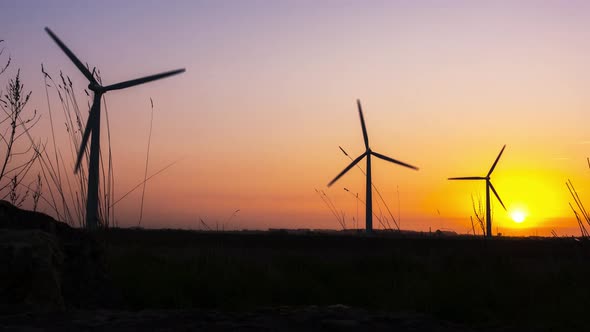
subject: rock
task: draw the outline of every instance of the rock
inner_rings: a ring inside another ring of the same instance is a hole
[[[51,234],[61,234],[72,230],[72,228],[65,223],[58,221],[43,213],[25,210],[19,208],[4,200],[0,200],[0,228],[15,229],[32,229],[41,230]]]
[[[64,260],[64,256],[56,237],[46,232],[35,230],[0,230],[0,263],[2,267],[0,271],[0,312],[40,311],[42,312],[64,310],[64,302],[61,290],[61,270]]]
[[[0,200],[0,231],[6,239],[0,239],[0,265],[9,264],[9,269],[1,269],[0,276],[1,289],[0,294],[0,312],[10,310],[10,304],[23,305],[27,310],[38,311],[60,309],[64,307],[89,309],[116,305],[120,298],[115,293],[107,274],[103,245],[96,238],[96,234],[73,228],[43,213],[24,210],[14,206],[8,202]],[[30,293],[30,298],[25,306],[25,295]],[[16,285],[14,289],[10,290],[10,283]]]

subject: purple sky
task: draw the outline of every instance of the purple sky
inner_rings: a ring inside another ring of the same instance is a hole
[[[153,97],[156,107],[150,169],[155,171],[172,160],[184,158],[182,162],[147,185],[146,226],[190,227],[198,216],[222,221],[239,207],[236,227],[339,227],[313,189],[324,187],[347,163],[337,148],[340,144],[356,156],[363,148],[354,101],[361,97],[375,150],[422,167],[417,174],[389,165],[375,162],[375,179],[397,213],[397,190],[401,191],[401,212],[407,228],[426,229],[431,225],[464,232],[469,229],[470,195],[482,191],[481,186],[446,182],[448,176],[477,175],[486,169],[503,143],[509,145],[494,183],[512,209],[525,209],[530,216],[530,227],[550,227],[559,218],[559,227],[573,227],[564,180],[570,176],[590,198],[585,158],[590,152],[590,138],[587,132],[590,77],[590,3],[581,1],[70,1],[14,1],[2,4],[0,36],[13,59],[13,72],[20,67],[26,87],[34,92],[31,106],[44,113],[47,107],[40,67],[41,62],[54,75],[62,69],[82,89],[87,83],[42,29],[48,25],[82,60],[101,69],[104,82],[110,83],[180,67],[188,68],[183,75],[108,96],[120,193],[141,180],[149,121],[149,99]],[[348,217],[356,216],[356,204],[341,187],[364,191],[361,174],[350,174],[328,192]],[[138,214],[138,195],[132,195],[120,204],[121,224],[134,224]],[[509,215],[498,210],[500,225],[511,227]],[[36,131],[40,138],[48,134],[46,116]]]

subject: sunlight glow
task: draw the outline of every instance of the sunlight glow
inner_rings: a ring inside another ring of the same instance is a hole
[[[511,213],[511,217],[513,221],[517,223],[521,223],[525,220],[526,216],[525,212],[521,210],[516,210],[512,212]]]

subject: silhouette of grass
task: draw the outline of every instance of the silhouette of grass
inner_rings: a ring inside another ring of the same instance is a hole
[[[151,109],[150,116],[150,125],[148,139],[146,157],[144,176],[142,194],[141,199],[140,214],[138,224],[139,227],[141,224],[143,213],[143,209],[145,193],[146,186],[148,173],[148,167],[150,151],[151,140],[153,124],[153,117],[154,107],[152,98],[150,98]]]
[[[478,325],[523,324],[530,326],[583,326],[590,292],[587,281],[590,276],[590,243],[561,238],[540,240],[506,238],[493,241],[470,237],[445,238],[374,236],[310,235],[306,236],[269,233],[236,233],[175,231],[171,230],[139,231],[115,229],[101,235],[107,244],[108,262],[114,283],[123,294],[127,306],[132,309],[159,308],[206,308],[246,310],[261,306],[342,304],[382,310],[424,312],[447,320]]]
[[[345,216],[344,212],[342,211],[338,211],[338,210],[332,201],[328,196],[323,190],[314,189],[328,208],[332,214],[337,220],[342,230],[346,229]]]
[[[590,226],[590,216],[584,206],[575,188],[574,187],[572,182],[568,179],[566,186],[578,208],[586,223]],[[573,212],[575,216],[583,238],[587,238],[589,235],[587,230],[578,213],[569,201],[568,203]]]

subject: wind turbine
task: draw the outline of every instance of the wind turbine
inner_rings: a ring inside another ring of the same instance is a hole
[[[449,178],[449,180],[486,180],[486,237],[492,237],[492,223],[490,195],[490,188],[504,209],[507,210],[505,206],[491,182],[491,175],[495,168],[506,146],[505,144],[500,152],[489,171],[485,177],[459,177]]]
[[[417,170],[418,168],[378,153],[371,150],[369,146],[369,142],[361,105],[360,100],[357,99],[357,103],[362,129],[366,151],[354,160],[339,174],[328,184],[328,188],[366,156],[366,232],[372,232],[372,219],[373,215],[372,208],[372,193],[371,156],[372,156],[403,166]]]
[[[123,89],[181,73],[185,71],[184,68],[122,82],[106,86],[102,86],[95,78],[93,74],[59,38],[46,26],[45,30],[67,56],[89,81],[88,89],[94,92],[94,96],[93,101],[84,131],[75,166],[75,174],[79,171],[80,166],[90,134],[92,133],[88,171],[88,178],[86,214],[86,226],[90,229],[95,229],[98,225],[98,197],[100,138],[101,99],[104,94],[109,91]]]

